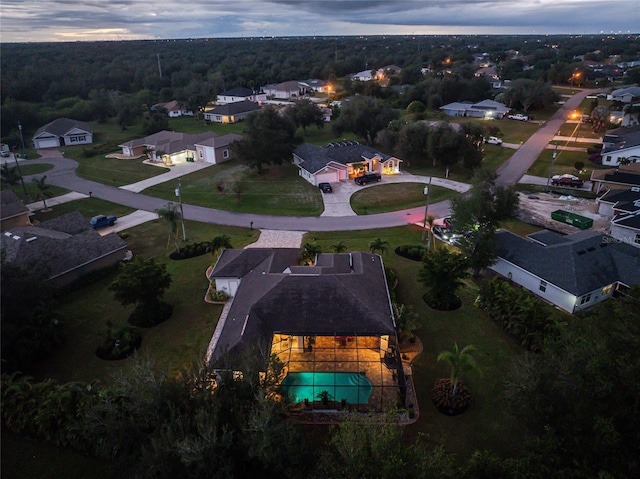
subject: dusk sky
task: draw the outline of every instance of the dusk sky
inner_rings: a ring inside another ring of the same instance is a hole
[[[169,0],[0,0],[0,41],[6,42],[77,41],[227,37],[359,35],[509,34],[569,34],[636,33],[640,32],[640,0],[349,0],[193,0],[186,2]]]

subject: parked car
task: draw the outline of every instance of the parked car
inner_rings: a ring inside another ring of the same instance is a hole
[[[332,193],[332,188],[330,184],[331,183],[323,182],[321,183],[319,183],[318,186],[320,188],[323,193]]]
[[[432,234],[437,238],[444,242],[451,244],[455,244],[461,237],[461,235],[454,233],[452,229],[445,227],[447,226],[434,225],[432,230]]]
[[[10,156],[10,155],[9,151],[6,151],[2,150],[1,152],[0,150],[0,155],[1,157],[5,157],[6,158]]]
[[[380,182],[381,180],[381,175],[376,173],[367,173],[363,175],[355,178],[355,183],[359,185],[365,185],[369,183],[376,182]]]
[[[559,186],[582,187],[584,182],[578,177],[570,174],[563,174],[561,175],[554,175],[551,179],[551,184]]]
[[[495,136],[484,137],[484,143],[497,145],[501,145],[503,142],[503,140]]]
[[[116,216],[110,215],[98,215],[91,218],[90,223],[94,228],[99,228],[107,226],[113,226],[117,220]]]
[[[522,121],[527,121],[529,120],[529,116],[525,114],[517,113],[516,114],[512,114],[508,115],[509,120],[510,119]]]

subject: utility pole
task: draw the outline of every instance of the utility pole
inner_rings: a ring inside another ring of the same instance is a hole
[[[426,201],[425,214],[423,228],[422,240],[424,243],[427,231],[427,229],[426,231],[427,223],[428,211],[430,200],[430,187],[432,179],[430,176],[428,185],[424,187],[424,193],[427,197]]]
[[[15,153],[14,154],[14,158],[23,189],[24,194],[26,199],[27,199],[31,198],[27,191],[24,183],[24,179],[21,172],[20,166]],[[22,128],[20,121],[18,121],[18,126],[20,135],[22,150],[22,155],[24,158],[25,154],[24,151],[25,149],[23,137]]]
[[[181,178],[178,178],[178,185],[175,191],[176,196],[179,198],[180,215],[181,219],[182,228],[183,236],[183,241],[187,240],[185,227],[184,220],[183,207],[181,193]]]

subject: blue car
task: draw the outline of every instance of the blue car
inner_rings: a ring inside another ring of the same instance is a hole
[[[117,220],[116,216],[110,215],[98,215],[91,218],[90,223],[94,228],[99,228],[109,226],[113,226]]]

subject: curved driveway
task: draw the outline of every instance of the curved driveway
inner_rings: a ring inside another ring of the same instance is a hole
[[[425,208],[421,207],[386,213],[367,215],[358,215],[307,217],[275,216],[232,212],[191,205],[183,204],[185,219],[214,224],[244,227],[252,226],[257,229],[300,231],[329,231],[374,229],[419,223],[424,220]],[[80,178],[75,173],[78,163],[73,160],[61,157],[30,160],[30,163],[49,163],[55,167],[47,172],[47,183],[80,193],[89,194],[104,200],[142,210],[153,212],[166,206],[166,200]],[[565,121],[568,112],[575,108],[590,91],[584,90],[572,97],[511,156],[498,170],[498,185],[514,185],[533,163]],[[429,214],[439,218],[450,214],[450,205],[448,201],[429,205]],[[416,177],[412,175],[402,175],[395,178],[385,178],[384,182],[410,181],[427,182],[429,177]],[[433,178],[433,184],[451,187],[464,192],[463,184],[452,182],[446,185],[447,180]],[[162,179],[158,177],[158,181],[169,181],[170,179]]]

